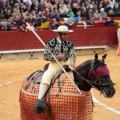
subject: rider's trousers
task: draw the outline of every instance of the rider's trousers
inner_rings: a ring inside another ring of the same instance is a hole
[[[52,79],[55,75],[55,74],[61,70],[61,69],[60,65],[56,62],[50,62],[48,69],[44,72],[41,82],[42,83],[44,83],[50,85]],[[62,66],[65,65],[65,62],[60,62],[60,63]]]

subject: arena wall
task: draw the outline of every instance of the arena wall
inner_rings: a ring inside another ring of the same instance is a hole
[[[88,29],[80,28],[73,28],[74,32],[69,34],[69,38],[73,43],[75,47],[88,46],[102,46],[100,45],[114,46],[118,44],[117,35],[117,31],[118,27],[103,27],[99,28],[86,28]],[[35,49],[43,49],[44,47],[35,36],[31,31],[27,32],[15,31],[1,31],[0,34],[0,51],[17,50]],[[37,33],[41,38],[44,42],[57,36],[57,33],[56,33],[51,30],[38,30]]]

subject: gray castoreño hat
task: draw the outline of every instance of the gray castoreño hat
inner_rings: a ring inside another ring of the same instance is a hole
[[[58,29],[52,31],[56,32],[65,33],[73,32],[73,30],[69,30],[67,26],[63,25],[59,26]]]

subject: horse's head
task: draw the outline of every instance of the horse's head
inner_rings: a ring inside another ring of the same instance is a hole
[[[108,54],[103,55],[101,60],[99,59],[98,58],[98,54],[95,54],[95,58],[91,63],[91,67],[90,71],[88,75],[88,78],[90,81],[89,85],[90,84],[94,87],[98,89],[105,97],[111,97],[115,94],[115,90],[113,84],[114,86],[114,84],[111,79],[110,76],[110,74],[109,69],[108,69],[106,64],[105,63],[105,59],[107,55]]]

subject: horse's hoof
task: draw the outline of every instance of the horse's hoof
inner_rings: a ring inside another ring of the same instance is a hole
[[[46,103],[43,99],[41,100],[38,99],[34,107],[34,111],[38,114],[42,112],[46,109]]]

